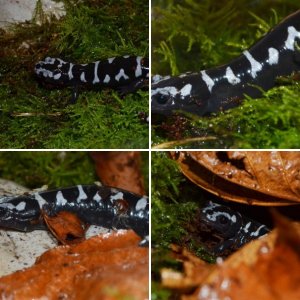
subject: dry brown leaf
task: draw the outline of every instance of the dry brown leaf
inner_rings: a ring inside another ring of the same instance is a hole
[[[234,300],[246,300],[250,299],[263,300],[282,300],[286,299],[293,300],[300,300],[300,223],[293,223],[281,216],[275,213],[275,221],[278,227],[269,234],[258,240],[251,242],[238,251],[223,262],[214,266],[207,264],[184,249],[177,247],[173,248],[174,257],[183,263],[183,272],[179,272],[168,269],[162,269],[161,274],[163,286],[173,289],[182,295],[180,299],[187,300],[210,300],[212,299],[225,300],[229,299]],[[196,284],[199,287],[195,290]]]
[[[190,296],[183,296],[182,299],[187,300],[229,299],[233,300],[242,299],[248,300],[252,299],[263,300],[284,299],[295,300],[300,299],[300,250],[300,223],[294,224],[281,218],[284,224],[280,221],[280,227],[276,229],[270,234],[245,246],[230,257],[221,265],[216,269],[204,280],[199,288]],[[286,234],[286,225],[288,227],[291,234]]]
[[[172,244],[172,256],[183,264],[183,272],[175,271],[171,269],[163,268],[161,271],[161,277],[162,285],[165,287],[181,291],[182,292],[186,292],[190,291],[199,285],[204,279],[211,271],[214,266],[203,261],[194,255],[186,249]]]
[[[260,205],[283,205],[300,203],[300,152],[259,151],[233,151],[227,152],[205,151],[193,151],[191,152],[183,152],[171,154],[178,162],[184,174],[192,181],[203,188],[223,198],[239,202]]]
[[[56,215],[52,217],[48,215],[43,211],[42,214],[43,218],[49,229],[52,233],[57,239],[59,241],[63,244],[68,244],[77,243],[85,239],[85,232],[89,225],[84,224],[75,214],[69,212],[63,211],[60,212]]]
[[[18,271],[13,274],[0,278],[0,299],[28,300],[26,299],[74,299],[78,300],[85,299],[89,299],[116,300],[122,298],[124,299],[143,300],[148,298],[148,249],[137,246],[140,239],[133,231],[119,231],[110,234],[94,237],[75,245],[57,247],[46,252],[38,259],[35,265],[22,271]]]
[[[91,152],[91,157],[95,160],[96,166],[96,171],[99,178],[102,183],[106,185],[121,188],[130,191],[139,195],[144,195],[145,191],[143,177],[141,171],[141,157],[140,152],[134,151],[102,151],[100,152]]]

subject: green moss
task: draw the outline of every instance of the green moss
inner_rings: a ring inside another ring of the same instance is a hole
[[[44,185],[48,185],[49,188],[55,188],[75,185],[80,184],[91,184],[94,182],[99,180],[95,172],[95,165],[88,152],[73,152],[33,151],[20,151],[15,152],[0,152],[0,177],[11,180],[32,189],[38,188]],[[146,187],[147,187],[148,167],[148,156],[143,155],[142,160],[143,174],[145,178]]]
[[[152,74],[175,75],[188,71],[197,71],[217,66],[228,62],[250,46],[271,28],[287,15],[299,8],[298,1],[245,1],[214,1],[210,0],[200,1],[191,0],[177,1],[161,1],[155,0],[153,4],[152,39]],[[300,127],[299,122],[300,114],[298,102],[300,90],[296,80],[287,80],[282,87],[276,87],[265,93],[261,99],[256,100],[248,98],[240,107],[208,117],[187,116],[188,122],[182,130],[180,139],[192,137],[211,136],[215,137],[216,141],[206,141],[184,144],[178,143],[178,147],[193,148],[299,148]],[[162,130],[161,127],[155,126],[152,135],[153,144],[158,144],[171,139],[178,139],[178,132],[173,132],[167,126],[167,130]],[[173,119],[169,119],[166,124],[172,124]]]
[[[45,184],[52,188],[75,185],[77,184],[92,183],[98,179],[94,170],[93,162],[89,157],[88,152],[31,152],[23,151],[21,152],[0,152],[0,177],[7,179],[12,180],[29,188],[38,188]]]
[[[38,10],[35,18],[45,22],[39,26],[28,22],[14,26],[11,32],[1,34],[0,39],[0,106],[0,148],[148,148],[148,125],[140,120],[138,116],[140,112],[148,113],[148,92],[142,91],[128,95],[121,100],[117,92],[111,90],[91,91],[82,90],[76,105],[67,105],[71,98],[71,88],[48,90],[38,84],[33,73],[35,63],[47,56],[60,57],[64,59],[79,63],[83,63],[120,55],[130,54],[148,56],[148,4],[141,0],[131,1],[127,0],[119,1],[115,0],[105,1],[95,0],[78,2],[70,1],[65,1],[67,12],[66,16],[60,20],[52,18],[51,22],[46,21],[42,12]]]
[[[198,187],[186,180],[178,168],[177,164],[169,158],[167,152],[151,152],[151,176],[152,180],[151,185],[151,239],[153,247],[151,256],[152,272],[152,299],[175,299],[173,294],[160,286],[160,269],[166,267],[180,270],[183,266],[173,259],[170,254],[169,247],[171,242],[186,247],[195,254],[211,263],[214,259],[205,252],[203,248],[191,242],[187,244],[185,241],[188,234],[188,228],[195,217],[195,214],[203,199]]]
[[[152,152],[151,155],[151,199],[152,201],[151,236],[153,244],[164,249],[168,249],[170,243],[182,244],[182,239],[187,233],[187,226],[194,218],[194,214],[201,203],[204,199],[198,187],[186,179],[179,169],[177,163],[168,157],[169,152]]]
[[[170,290],[162,288],[159,283],[155,282],[152,282],[151,287],[152,292],[151,296],[151,300],[158,300],[171,299],[172,294]]]

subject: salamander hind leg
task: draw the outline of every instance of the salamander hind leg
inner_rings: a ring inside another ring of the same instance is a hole
[[[139,89],[144,88],[142,87],[147,87],[147,83],[146,85],[147,80],[143,79],[138,79],[133,81],[127,85],[124,85],[117,88],[117,90],[119,93],[121,97],[125,97],[127,94],[132,93],[133,93]]]

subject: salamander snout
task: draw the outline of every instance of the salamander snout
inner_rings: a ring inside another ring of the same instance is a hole
[[[151,96],[151,105],[152,111],[153,113],[164,114],[170,114],[171,108],[175,108],[177,104],[177,99],[178,97],[177,92],[173,91],[171,87],[162,87],[164,88],[160,88],[152,89]]]
[[[45,76],[44,73],[45,69],[44,65],[46,64],[42,61],[40,61],[35,65],[34,69],[34,73],[39,77],[41,77]]]

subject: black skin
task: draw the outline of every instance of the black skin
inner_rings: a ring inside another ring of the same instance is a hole
[[[141,79],[133,81],[128,85],[120,86],[116,88],[117,92],[119,93],[122,98],[126,96],[128,94],[136,92],[136,91],[145,87],[148,88],[147,81],[148,83],[148,81],[144,79]],[[71,104],[75,104],[78,98],[79,94],[79,90],[81,83],[80,83],[73,85],[72,96],[72,97],[69,103]],[[99,91],[99,88],[94,87],[94,89],[98,89]]]
[[[135,72],[137,64],[136,62],[137,56],[130,56],[128,57],[118,57],[114,58],[113,62],[109,64],[108,60],[101,61],[98,66],[98,74],[100,82],[93,84],[94,74],[94,63],[83,65],[77,64],[73,64],[72,71],[73,78],[70,81],[68,73],[70,67],[70,63],[66,62],[61,63],[58,59],[55,59],[55,63],[51,63],[44,61],[37,63],[35,67],[35,72],[41,83],[52,88],[61,88],[71,86],[72,88],[72,97],[70,101],[70,105],[76,103],[79,93],[79,89],[83,87],[90,89],[100,90],[104,88],[111,88],[117,90],[122,97],[129,93],[132,93],[141,88],[147,87],[148,83],[149,65],[148,58],[142,58],[141,62],[142,74],[138,77],[135,76]],[[42,68],[43,68],[54,74],[61,74],[60,78],[56,80],[51,77],[45,77],[37,71]],[[118,81],[113,78],[119,72],[122,67],[129,78],[126,79],[123,77]],[[80,76],[84,71],[86,82],[81,81]],[[106,75],[110,76],[110,82],[103,82]]]
[[[149,217],[148,213],[149,207],[148,203],[145,209],[136,211],[135,208],[137,201],[143,197],[121,189],[114,189],[119,193],[123,193],[123,199],[111,202],[110,197],[112,196],[111,187],[92,185],[83,185],[82,187],[88,198],[80,203],[76,200],[79,194],[77,187],[64,188],[59,190],[46,191],[38,194],[46,201],[42,208],[43,212],[47,215],[54,216],[61,211],[67,211],[76,214],[84,223],[92,225],[97,225],[112,229],[133,229],[137,234],[143,238],[141,245],[146,247],[148,244],[144,237],[149,236]],[[0,204],[9,203],[15,206],[25,201],[26,209],[20,211],[6,207],[0,207],[0,227],[22,231],[26,232],[38,229],[46,229],[45,224],[41,215],[41,209],[34,195],[24,195],[14,197],[2,198]],[[67,202],[58,204],[55,197],[60,190]],[[102,198],[99,204],[92,199],[97,192]]]
[[[207,201],[202,207],[199,214],[198,227],[200,240],[203,239],[203,243],[209,250],[213,254],[219,256],[226,256],[238,249],[246,243],[258,237],[250,235],[263,225],[262,223],[249,217],[244,213],[236,208],[224,204],[216,203],[213,199],[213,202]],[[269,228],[265,225],[259,232],[261,236],[269,232]],[[212,217],[216,211],[220,215],[213,220]],[[251,224],[246,231],[245,226],[249,223]],[[231,219],[234,215],[234,221]]]
[[[257,72],[257,76],[253,78],[248,71],[252,70],[250,64],[246,57],[242,55],[232,61],[228,64],[207,70],[205,71],[215,83],[210,93],[206,84],[202,79],[201,73],[191,73],[184,77],[177,76],[152,84],[152,91],[158,88],[171,87],[181,90],[185,85],[190,83],[192,87],[191,93],[183,98],[177,93],[174,97],[170,94],[157,93],[152,96],[152,113],[164,115],[169,115],[177,111],[182,111],[192,113],[201,116],[208,115],[212,113],[229,109],[238,106],[247,95],[256,98],[261,97],[262,91],[266,91],[275,86],[277,76],[289,76],[294,72],[300,71],[300,52],[296,45],[294,50],[285,48],[285,44],[288,34],[287,28],[292,25],[297,31],[300,31],[300,9],[296,12],[289,16],[276,26],[248,50],[251,55],[263,66],[261,71]],[[271,47],[279,51],[279,64],[270,64],[267,62],[268,56],[268,49]],[[227,67],[230,67],[235,75],[242,81],[236,84],[230,84],[225,76]],[[296,37],[296,43],[300,43],[300,39]]]

